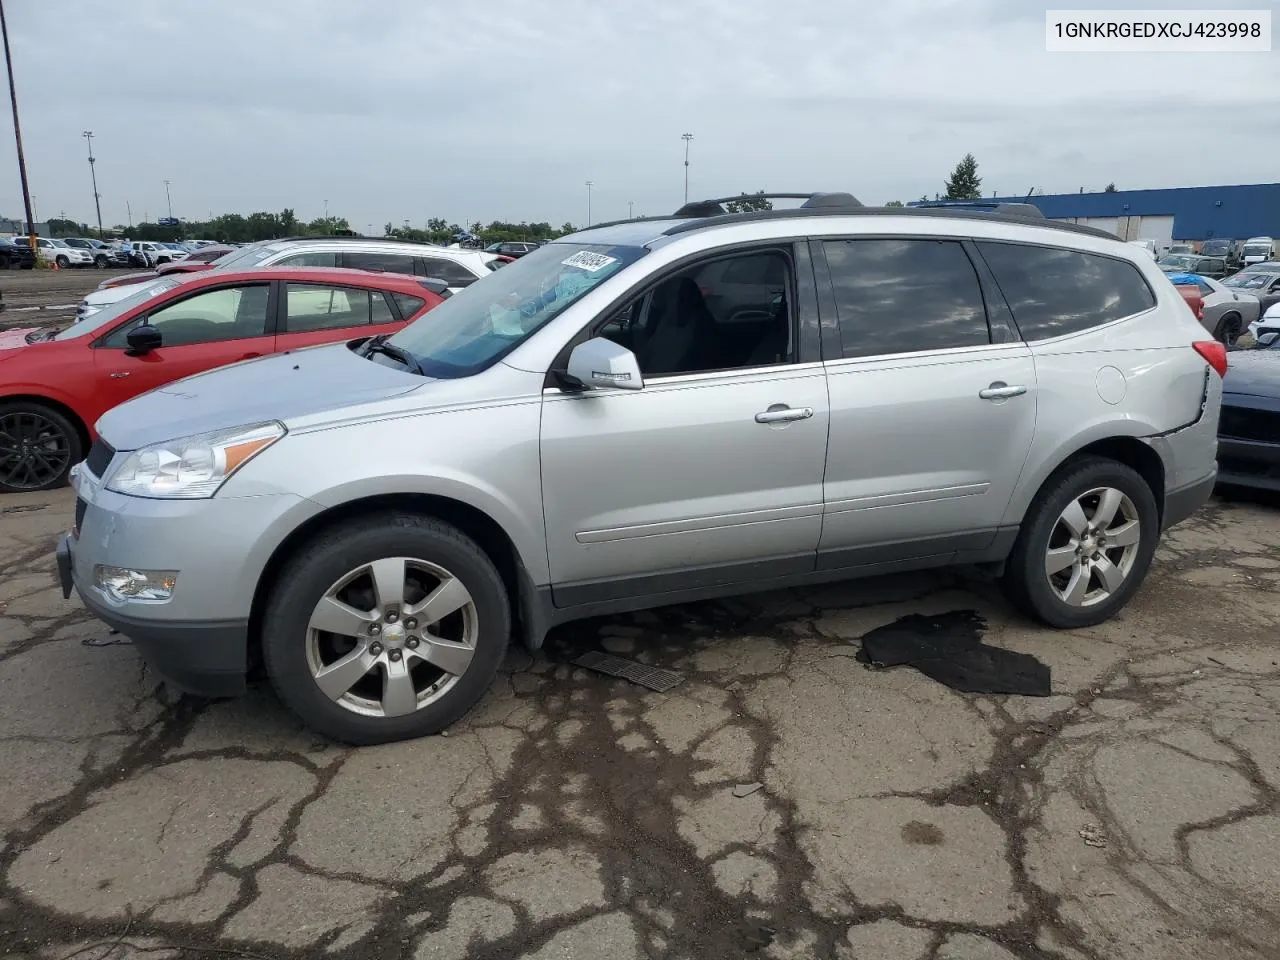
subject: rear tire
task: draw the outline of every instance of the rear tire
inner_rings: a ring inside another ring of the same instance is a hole
[[[507,589],[490,558],[460,530],[432,518],[399,512],[362,516],[323,532],[300,549],[280,571],[264,612],[262,642],[265,669],[280,699],[311,728],[335,740],[356,745],[385,743],[437,733],[459,719],[484,696],[505,654],[512,629]]]
[[[1233,349],[1242,332],[1242,319],[1240,315],[1235,313],[1229,313],[1220,319],[1216,339],[1229,349]]]
[[[1067,464],[1047,480],[1026,513],[1002,580],[1008,597],[1023,613],[1052,627],[1069,629],[1093,626],[1110,618],[1124,606],[1147,574],[1159,537],[1159,513],[1155,496],[1141,475],[1121,462],[1099,457],[1088,457]]]
[[[57,488],[65,485],[72,466],[83,458],[83,445],[77,427],[65,416],[53,408],[31,401],[0,402],[0,493],[33,492]]]

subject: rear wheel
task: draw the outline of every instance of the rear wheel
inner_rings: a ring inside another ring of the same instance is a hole
[[[1220,320],[1216,338],[1229,349],[1234,347],[1242,332],[1243,325],[1241,315],[1234,313],[1228,313]]]
[[[1121,609],[1144,579],[1159,539],[1159,516],[1155,498],[1143,477],[1128,466],[1112,460],[1090,457],[1065,466],[1047,482],[1029,509],[1008,562],[1004,579],[1007,595],[1023,612],[1055,628],[1078,628],[1102,623]]]
[[[82,459],[82,442],[74,425],[58,411],[38,403],[26,402],[0,403],[0,493],[29,492],[56,488],[65,484],[72,465]]]
[[[437,733],[464,715],[485,693],[505,653],[512,627],[505,585],[487,554],[456,528],[425,516],[379,513],[328,530],[301,550],[282,570],[264,615],[262,639],[265,667],[279,696],[308,726],[336,740],[354,744],[382,743]]]

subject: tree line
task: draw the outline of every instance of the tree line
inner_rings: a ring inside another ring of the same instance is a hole
[[[177,226],[146,222],[129,225],[118,224],[106,231],[107,235],[139,240],[170,242],[192,239],[208,239],[226,243],[245,243],[299,236],[367,235],[353,228],[346,217],[324,217],[305,222],[298,219],[290,207],[278,213],[224,214],[209,220],[183,220]],[[486,243],[513,240],[538,241],[563,235],[579,229],[569,221],[557,228],[546,222],[537,223],[494,221],[486,225],[478,222],[465,226],[438,218],[430,218],[419,228],[406,224],[399,226],[387,221],[380,233],[370,231],[368,235],[389,237],[435,243],[448,243],[457,234],[466,232],[478,236]],[[47,222],[53,237],[93,237],[98,233],[87,224],[68,219],[52,218]]]

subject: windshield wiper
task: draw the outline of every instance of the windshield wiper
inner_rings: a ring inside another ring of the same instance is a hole
[[[424,372],[418,360],[406,351],[387,342],[391,334],[382,334],[370,339],[366,345],[364,355],[367,357],[375,353],[381,353],[401,363],[418,375],[423,376]]]

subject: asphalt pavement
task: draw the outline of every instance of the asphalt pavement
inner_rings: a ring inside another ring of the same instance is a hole
[[[536,657],[514,648],[483,704],[445,735],[380,748],[342,748],[308,733],[259,685],[244,700],[208,702],[170,696],[135,653],[53,585],[52,542],[73,518],[66,490],[0,501],[0,957],[119,959],[181,957],[454,958],[838,958],[842,960],[1273,960],[1280,955],[1280,513],[1275,505],[1215,501],[1168,536],[1145,587],[1115,622],[1072,633],[1043,630],[1014,616],[991,585],[952,573],[911,575],[677,607],[561,627]],[[1048,698],[959,694],[908,668],[873,670],[855,660],[861,635],[904,616],[962,612],[984,617],[986,642],[1035,655],[1053,669]],[[592,648],[680,672],[684,681],[664,695],[573,666],[570,661]]]

